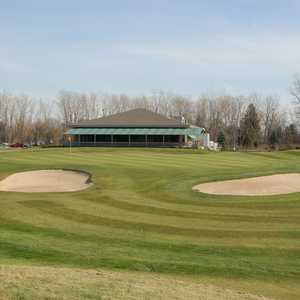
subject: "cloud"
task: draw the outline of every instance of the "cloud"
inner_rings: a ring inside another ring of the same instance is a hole
[[[20,74],[31,73],[33,70],[27,66],[23,64],[21,64],[11,61],[6,60],[4,61],[0,61],[0,73]]]
[[[156,46],[150,45],[134,45],[126,46],[125,51],[132,55],[155,58],[164,61],[199,66],[209,66],[212,68],[230,67],[239,69],[247,67],[248,69],[258,68],[263,72],[269,69],[287,72],[295,72],[300,69],[300,41],[298,37],[262,37],[225,36],[209,39],[206,41],[202,40],[201,45],[188,45],[182,46],[177,43],[169,44],[162,43]]]

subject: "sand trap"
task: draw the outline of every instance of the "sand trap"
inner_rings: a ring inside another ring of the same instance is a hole
[[[211,194],[226,195],[237,195],[250,196],[269,195],[286,194],[291,193],[300,192],[300,174],[296,173],[297,174],[283,174],[243,179],[235,180],[231,180],[216,182],[206,183],[197,185],[193,187],[194,191]]]
[[[0,191],[23,192],[70,192],[82,190],[87,188],[91,186],[90,176],[88,173],[76,171],[66,170],[40,170],[38,171],[30,171],[18,173],[9,176],[0,182]]]

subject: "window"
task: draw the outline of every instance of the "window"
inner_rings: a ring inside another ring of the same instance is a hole
[[[94,135],[80,135],[80,142],[85,143],[93,143],[94,141]]]
[[[96,135],[96,142],[100,143],[102,142],[104,143],[111,142],[111,135]]]

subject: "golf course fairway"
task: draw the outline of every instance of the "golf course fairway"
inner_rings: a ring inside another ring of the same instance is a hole
[[[58,169],[83,171],[91,174],[93,183],[88,189],[74,192],[30,193],[0,191],[0,299],[217,299],[300,299],[300,193],[266,196],[245,196],[213,195],[192,191],[193,186],[208,182],[292,173],[300,173],[300,151],[231,153],[227,152],[216,153],[187,149],[83,148],[66,149],[59,148],[0,152],[0,181],[18,172]]]

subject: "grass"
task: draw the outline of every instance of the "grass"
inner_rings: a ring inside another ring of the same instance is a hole
[[[5,151],[0,152],[0,179],[15,172],[53,168],[77,169],[89,172],[93,175],[94,186],[90,189],[75,193],[41,193],[29,194],[0,192],[0,265],[10,267],[29,268],[31,276],[35,266],[41,266],[50,272],[54,268],[67,268],[71,272],[93,272],[100,269],[106,272],[127,272],[125,278],[129,274],[156,274],[174,280],[209,284],[276,299],[300,299],[300,193],[285,195],[258,197],[214,196],[193,192],[192,186],[201,182],[295,172],[300,172],[300,151],[265,153],[215,153],[192,150],[162,149],[112,149],[79,148],[70,153],[68,149]],[[38,296],[34,294],[35,288],[31,281],[17,280],[13,288],[0,283],[0,295],[20,299],[43,298],[45,289]],[[106,300],[105,291],[90,287],[89,292],[86,288],[82,293],[89,293],[86,298],[99,299],[99,292]],[[60,299],[71,285],[73,276],[69,275],[71,279],[51,295]],[[44,271],[44,278],[46,289],[54,285]],[[112,282],[112,292],[120,293],[122,289]],[[84,287],[75,280],[79,291]]]
[[[128,299],[163,300],[167,299],[178,300],[183,299],[214,300],[218,299],[227,300],[262,300],[261,296],[260,298],[247,293],[241,293],[228,289],[217,288],[209,284],[198,283],[193,280],[180,279],[169,276],[163,276],[153,273],[132,272],[124,271],[120,272],[105,270],[98,271],[92,270],[73,269],[44,267],[27,267],[5,266],[0,269],[0,281],[1,279],[0,293],[4,295],[7,294],[6,290],[10,290],[10,296],[5,297],[9,299],[70,299],[74,300],[89,299]]]

